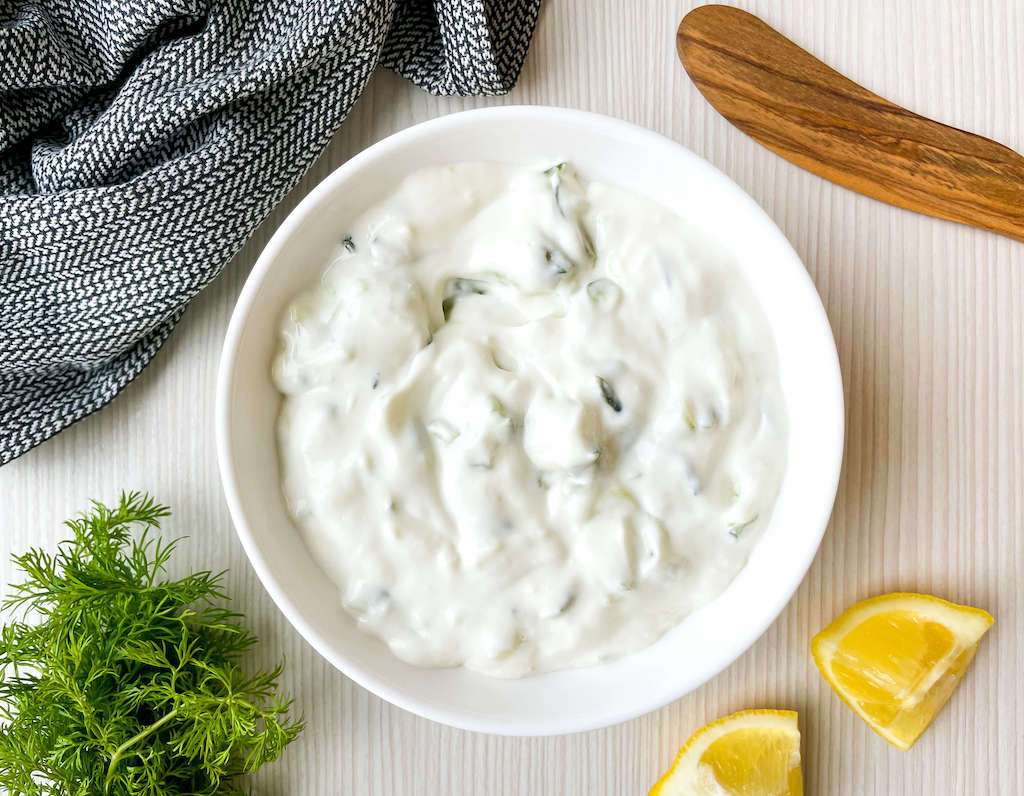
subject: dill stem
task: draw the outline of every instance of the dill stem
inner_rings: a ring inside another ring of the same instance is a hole
[[[175,717],[178,709],[174,709],[119,746],[115,751],[111,758],[107,773],[105,784],[105,789],[109,790],[110,785],[116,769],[121,759],[130,748],[137,743],[145,738]]]

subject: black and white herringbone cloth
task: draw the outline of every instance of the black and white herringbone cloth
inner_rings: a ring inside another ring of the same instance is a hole
[[[432,93],[497,94],[510,90],[523,63],[541,0],[0,0],[0,465],[109,402],[153,358],[193,297],[215,276],[269,211],[299,179],[341,124],[378,63],[395,70]]]

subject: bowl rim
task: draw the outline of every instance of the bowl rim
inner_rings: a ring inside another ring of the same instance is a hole
[[[461,729],[498,735],[545,736],[575,733],[612,726],[666,706],[715,678],[753,645],[776,620],[806,576],[827,529],[838,490],[845,443],[845,407],[841,373],[834,335],[821,298],[799,255],[768,213],[730,177],[682,144],[659,133],[624,120],[591,112],[545,105],[507,105],[474,109],[448,114],[404,128],[365,148],[335,169],[301,199],[273,233],[248,274],[233,309],[224,340],[216,381],[215,438],[221,484],[235,531],[262,586],[294,629],[329,663],[360,686],[393,705],[425,718]],[[762,607],[764,621],[752,623],[698,682],[681,680],[677,688],[662,690],[628,709],[580,721],[570,716],[552,716],[544,726],[508,728],[505,722],[424,701],[389,686],[372,671],[357,664],[327,640],[310,623],[274,576],[246,518],[231,446],[231,393],[239,346],[260,288],[286,243],[316,207],[342,185],[351,173],[416,139],[441,133],[449,128],[500,117],[505,122],[537,120],[538,116],[596,128],[643,143],[674,147],[678,155],[732,188],[735,201],[766,223],[765,230],[791,261],[808,299],[807,305],[828,339],[825,381],[831,382],[837,423],[831,440],[823,440],[823,465],[832,471],[816,516],[808,516],[807,527],[820,529],[815,533],[806,532],[806,548],[796,551],[791,581],[774,591],[768,608]]]

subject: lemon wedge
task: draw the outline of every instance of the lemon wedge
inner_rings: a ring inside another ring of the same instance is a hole
[[[980,639],[995,621],[985,610],[959,605],[928,595],[895,592],[856,603],[813,638],[811,648],[815,662],[832,689],[877,733],[902,751],[910,748],[950,697],[974,657]]]
[[[679,752],[672,766],[650,791],[649,796],[802,796],[802,774],[800,764],[800,737],[796,712],[776,710],[746,710],[725,717],[704,726],[693,734]]]

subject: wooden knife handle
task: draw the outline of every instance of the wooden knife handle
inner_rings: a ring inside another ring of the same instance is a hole
[[[677,49],[684,67],[704,96],[723,116],[761,144],[803,168],[850,189],[903,208],[993,231],[1024,242],[1024,157],[994,141],[924,118],[892,103],[842,76],[751,14],[732,7],[713,5],[699,7],[685,17],[678,28]]]

